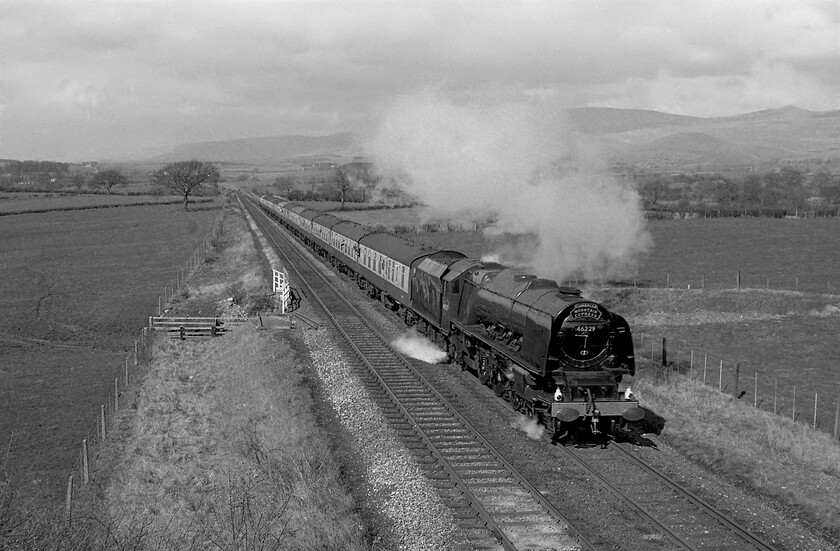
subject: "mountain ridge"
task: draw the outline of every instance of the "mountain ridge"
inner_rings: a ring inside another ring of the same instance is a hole
[[[721,117],[700,117],[675,114],[652,110],[599,107],[581,107],[566,110],[570,128],[579,139],[594,142],[611,162],[655,166],[718,166],[749,165],[818,159],[840,163],[840,111],[811,111],[791,106]],[[149,159],[155,162],[168,162],[189,159],[217,162],[237,162],[257,165],[291,161],[314,156],[327,156],[337,160],[361,155],[361,144],[352,132],[343,132],[322,136],[284,135],[182,144],[169,152]]]

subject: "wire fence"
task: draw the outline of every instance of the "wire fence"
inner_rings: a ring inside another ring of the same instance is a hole
[[[740,270],[736,270],[730,273],[716,272],[708,274],[700,274],[684,275],[667,272],[662,272],[652,277],[642,278],[636,275],[631,280],[619,282],[603,282],[613,285],[617,284],[626,286],[649,288],[694,289],[698,290],[749,289],[806,292],[822,294],[837,294],[840,289],[840,278],[827,278],[820,280],[819,276],[797,275],[771,276],[766,274],[745,272]]]
[[[95,420],[79,443],[79,453],[68,478],[64,510],[68,524],[73,521],[73,498],[95,477],[95,465],[107,444],[114,436],[120,409],[129,408],[127,391],[147,373],[153,359],[154,343],[155,338],[154,333],[149,327],[142,327],[132,350],[127,354],[122,364],[115,370],[113,383],[95,415]],[[179,269],[171,282],[164,287],[163,294],[158,297],[158,316],[170,306],[186,287],[186,280],[204,264],[213,259],[214,251],[219,238],[224,232],[223,211],[216,220],[210,235],[194,251],[183,267]]]
[[[639,333],[634,336],[637,360],[648,361],[653,365],[664,367],[681,374],[696,382],[715,388],[740,400],[752,404],[755,408],[790,418],[812,429],[830,433],[836,441],[840,435],[840,389],[824,385],[818,387],[794,378],[796,374],[788,373],[786,378],[750,363],[734,361],[693,349],[687,344],[664,336]]]

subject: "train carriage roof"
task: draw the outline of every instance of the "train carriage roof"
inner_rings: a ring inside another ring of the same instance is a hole
[[[288,203],[285,205],[285,209],[291,212],[300,214],[304,211],[309,210],[309,208],[305,206],[298,203]]]
[[[408,242],[392,234],[384,233],[371,233],[361,238],[359,242],[364,245],[392,259],[409,266],[416,260],[438,251]]]
[[[333,215],[326,213],[323,213],[312,218],[313,222],[318,224],[324,227],[329,229],[338,224],[341,220]]]
[[[347,220],[341,220],[332,227],[332,231],[352,240],[352,241],[357,242],[364,236],[373,233],[371,229],[358,223]]]
[[[298,212],[302,217],[312,221],[319,216],[326,215],[323,211],[309,208]]]
[[[259,196],[261,199],[274,203],[278,203],[282,202],[281,199],[275,196],[267,194]]]

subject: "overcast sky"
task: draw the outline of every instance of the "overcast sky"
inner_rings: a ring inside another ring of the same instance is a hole
[[[649,0],[512,2],[399,1],[261,2],[244,0],[185,2],[163,1],[58,2],[1,0],[0,5],[0,158],[80,161],[164,151],[178,143],[288,134],[319,135],[369,129],[393,99],[430,87],[456,97],[505,89],[527,97],[548,98],[568,106],[600,106],[649,109],[698,116],[728,115],[791,105],[814,110],[840,109],[840,1]]]

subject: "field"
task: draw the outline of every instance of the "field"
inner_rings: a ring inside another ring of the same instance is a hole
[[[0,192],[0,215],[5,215],[29,212],[39,212],[117,206],[157,204],[173,204],[182,203],[182,197],[174,195],[126,195],[117,193],[109,194],[81,194],[43,193],[6,193]],[[200,196],[197,201],[208,201],[209,199]],[[191,203],[196,199],[191,198]]]
[[[149,315],[157,312],[158,298],[196,247],[207,236],[219,211],[217,205],[202,205],[187,213],[178,205],[128,207],[6,216],[0,217],[0,305],[4,314],[0,325],[0,437],[4,450],[0,458],[6,472],[14,474],[26,493],[39,493],[47,499],[57,499],[77,458],[81,438],[94,429],[99,406]]]

